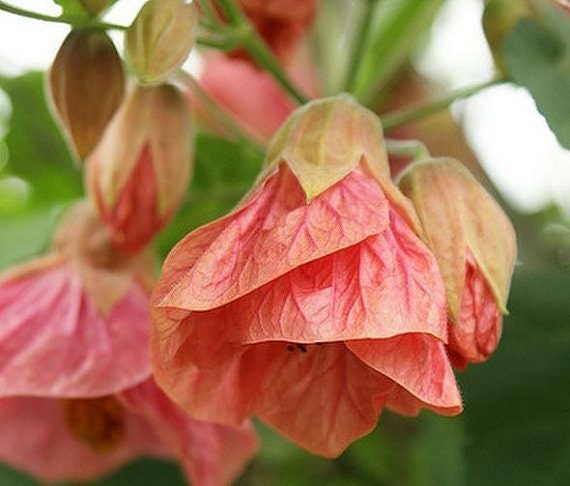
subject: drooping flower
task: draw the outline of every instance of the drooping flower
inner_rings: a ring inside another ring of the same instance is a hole
[[[218,486],[231,484],[257,450],[257,439],[249,423],[238,427],[227,427],[193,420],[171,402],[154,383],[151,378],[116,395],[85,399],[55,399],[36,397],[13,397],[0,399],[0,419],[2,426],[0,437],[0,460],[31,474],[39,480],[51,482],[72,481],[87,481],[107,474],[138,457],[147,456],[180,460],[187,477],[195,486]]]
[[[192,168],[192,130],[191,115],[186,102],[175,87],[167,85],[148,87],[137,86],[129,95],[109,125],[101,141],[87,160],[86,185],[102,219],[112,230],[113,239],[116,245],[130,252],[137,252],[147,244],[170,220],[186,192]]]
[[[336,457],[353,441],[373,429],[384,405],[410,415],[425,407],[443,414],[457,414],[463,407],[443,344],[447,341],[444,287],[433,256],[414,232],[420,230],[413,211],[390,179],[378,118],[344,95],[311,103],[296,112],[274,138],[267,155],[267,169],[255,187],[234,212],[189,234],[173,249],[165,263],[154,297],[154,326],[151,341],[153,367],[158,384],[196,418],[228,424],[238,423],[254,414],[311,452]]]
[[[292,112],[296,106],[294,102],[275,81],[273,77],[266,72],[258,69],[246,61],[217,54],[209,54],[205,59],[204,68],[200,78],[200,84],[209,95],[219,104],[232,114],[245,130],[263,140],[269,140]],[[317,81],[309,62],[305,60],[303,56],[298,56],[287,69],[289,75],[294,82],[310,96],[318,95]],[[244,92],[254,93],[254,96],[244,96]]]
[[[414,164],[403,174],[399,183],[402,190],[414,203],[423,227],[426,242],[436,257],[445,282],[450,319],[448,349],[455,365],[463,369],[467,364],[485,361],[497,346],[502,331],[502,313],[506,312],[506,303],[516,256],[516,236],[512,225],[498,204],[460,163],[451,159],[434,159]]]
[[[131,256],[113,247],[108,228],[98,221],[92,209],[84,203],[72,208],[57,232],[52,255],[23,266],[0,278],[0,421],[3,425],[0,437],[0,459],[45,481],[84,481],[108,473],[134,458],[146,455],[179,459],[192,484],[211,486],[229,484],[254,454],[257,442],[253,429],[246,423],[235,428],[193,421],[158,389],[151,378],[148,353],[149,305],[153,260],[146,254]]]
[[[147,253],[135,256],[127,255],[113,248],[108,229],[100,223],[86,204],[81,204],[71,210],[60,227],[54,241],[54,250],[51,254],[14,269],[0,278],[0,396],[91,397],[112,394],[141,382],[150,375],[147,353],[149,317],[147,307],[152,284],[153,258]]]

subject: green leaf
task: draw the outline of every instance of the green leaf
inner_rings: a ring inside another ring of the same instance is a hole
[[[570,484],[570,368],[570,273],[552,268],[534,269],[523,268],[516,273],[509,305],[511,314],[505,321],[502,341],[496,353],[488,363],[471,367],[462,376],[465,406],[467,478],[469,485],[509,485],[526,486],[545,485],[552,486]]]
[[[377,103],[384,89],[397,71],[407,62],[417,44],[419,38],[431,24],[443,1],[439,0],[386,0],[379,3],[373,23],[372,32],[362,55],[357,78],[357,83],[353,94],[361,100]]]
[[[1,175],[15,175],[25,180],[31,187],[30,205],[41,206],[53,203],[65,202],[78,197],[82,194],[82,183],[80,170],[74,166],[66,145],[48,110],[44,89],[43,73],[29,73],[19,77],[0,79],[0,86],[8,96],[12,107],[12,115],[8,122],[8,133],[4,140],[8,151],[7,164]]]
[[[535,100],[538,110],[542,113],[561,145],[570,149],[570,36],[562,34],[557,20],[544,25],[528,19],[523,19],[517,23],[514,29],[508,34],[503,45],[503,52],[509,74],[515,82],[527,88]],[[566,30],[570,26],[567,21]]]

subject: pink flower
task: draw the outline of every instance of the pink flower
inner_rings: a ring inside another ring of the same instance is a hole
[[[479,269],[472,254],[468,253],[466,261],[465,282],[461,298],[460,311],[457,324],[452,322],[449,325],[449,339],[448,348],[451,361],[457,367],[463,369],[467,367],[468,363],[479,363],[487,360],[490,355],[494,352],[500,339],[502,328],[502,314],[489,286]]]
[[[228,484],[238,475],[256,451],[258,441],[250,425],[232,428],[192,420],[166,398],[150,379],[117,395],[88,399],[61,400],[33,397],[15,397],[0,399],[0,419],[3,425],[0,437],[0,460],[31,474],[40,480],[52,482],[69,481],[87,481],[111,472],[125,463],[141,456],[150,455],[157,457],[179,459],[188,478],[197,486],[218,486]]]
[[[317,8],[317,0],[240,0],[241,7],[252,23],[257,31],[281,62],[286,63],[294,53],[315,19]]]
[[[177,89],[168,84],[146,87],[139,86],[132,90],[111,121],[101,140],[87,159],[86,183],[93,202],[102,220],[111,228],[113,240],[118,247],[130,252],[140,251],[170,220],[186,193],[192,169],[192,130],[191,115],[186,102]]]
[[[413,164],[403,173],[399,185],[415,206],[424,229],[426,242],[436,257],[445,282],[449,313],[449,339],[448,348],[453,364],[464,369],[468,363],[478,363],[486,360],[494,351],[499,341],[502,328],[502,313],[506,311],[506,303],[516,256],[516,237],[513,226],[500,207],[463,165],[452,159],[432,159]]]
[[[234,425],[254,414],[303,447],[326,456],[337,456],[353,441],[373,429],[385,404],[399,411],[410,402],[447,415],[461,412],[461,401],[444,346],[447,339],[444,287],[433,256],[414,232],[414,216],[390,180],[377,117],[344,96],[313,102],[294,114],[268,148],[267,171],[236,211],[187,235],[168,256],[154,298],[154,329],[150,339],[155,377],[162,388],[196,418]]]
[[[112,249],[107,229],[99,224],[88,208],[82,205],[73,209],[60,229],[56,240],[54,253],[15,269],[0,278],[0,396],[89,397],[109,395],[137,384],[150,375],[147,353],[149,319],[148,314],[148,297],[151,291],[152,259],[147,255],[129,256]]]
[[[283,90],[267,72],[260,70],[246,61],[217,54],[210,54],[205,59],[204,70],[200,78],[200,83],[207,93],[218,103],[231,113],[248,132],[264,140],[269,140],[294,109],[296,104]],[[289,74],[294,82],[311,96],[317,95],[318,91],[316,77],[308,61],[298,56],[288,69]],[[201,113],[202,117],[206,117],[208,113]],[[252,94],[244,97],[244,93]]]

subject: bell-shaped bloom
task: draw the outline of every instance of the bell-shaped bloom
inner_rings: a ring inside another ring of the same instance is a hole
[[[154,328],[151,337],[151,355],[156,380],[165,391],[197,419],[236,425],[249,416],[257,416],[303,447],[326,456],[337,456],[353,441],[372,430],[385,404],[402,413],[416,413],[417,406],[450,415],[461,412],[461,401],[444,347],[447,337],[444,288],[434,257],[414,232],[419,229],[413,212],[390,179],[378,118],[345,96],[315,101],[297,111],[275,137],[268,151],[266,170],[246,199],[229,215],[194,231],[175,246],[165,263],[153,300]]]
[[[167,85],[134,88],[109,125],[102,139],[87,160],[87,187],[103,221],[111,228],[115,244],[128,251],[135,252],[143,248],[170,219],[186,193],[192,167],[192,127],[190,110],[182,96],[175,87]]]
[[[403,173],[399,183],[402,190],[413,202],[424,230],[425,240],[437,259],[445,284],[450,317],[449,332],[449,350],[454,364],[463,369],[469,362],[474,363],[485,361],[495,349],[500,338],[502,326],[502,313],[506,312],[506,303],[516,256],[516,236],[512,225],[498,204],[460,163],[452,159],[434,159],[413,164]]]
[[[0,419],[2,426],[0,437],[0,461],[27,472],[40,480],[49,482],[88,481],[109,473],[137,457],[148,456],[179,460],[188,479],[196,486],[218,486],[230,484],[243,469],[257,449],[257,439],[250,425],[228,427],[192,420],[160,391],[151,379],[116,395],[87,399],[70,399],[64,400],[36,397],[13,397],[0,399]]]
[[[149,327],[148,304],[152,281],[153,259],[147,254],[131,256],[114,249],[111,243],[108,229],[100,223],[86,204],[81,204],[70,211],[57,233],[52,254],[16,268],[0,277],[0,396],[88,397],[108,395],[132,386],[147,378],[150,373],[147,352]]]
[[[265,141],[269,140],[296,107],[295,102],[283,90],[271,75],[243,60],[229,57],[219,54],[209,54],[205,59],[204,68],[200,78],[200,83],[203,88],[214,100],[231,114],[248,133]],[[292,80],[304,91],[311,96],[317,95],[319,90],[313,68],[303,56],[299,56],[292,62],[287,71]],[[208,123],[207,112],[198,112]],[[254,96],[244,96],[244,93],[254,93]],[[199,106],[198,99],[194,104]]]

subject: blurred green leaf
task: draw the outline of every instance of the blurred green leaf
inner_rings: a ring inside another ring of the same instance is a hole
[[[501,345],[491,360],[485,364],[471,367],[462,376],[465,405],[467,485],[509,485],[526,486],[545,485],[552,486],[570,484],[570,359],[570,273],[552,268],[522,268],[515,275],[509,307],[512,314],[506,319]]]
[[[210,134],[202,133],[197,136],[195,168],[189,192],[180,210],[172,222],[160,235],[157,242],[160,254],[166,255],[174,245],[191,230],[229,212],[250,188],[258,174],[262,163],[262,155],[253,146],[226,140]]]
[[[73,164],[67,147],[49,112],[44,91],[43,73],[29,73],[19,77],[0,79],[0,86],[8,95],[12,108],[12,115],[8,122],[8,132],[4,140],[8,151],[8,162],[2,173],[19,176],[31,185],[30,206],[43,206],[57,202],[64,202],[79,197],[82,193],[81,173]]]
[[[379,96],[397,71],[408,61],[418,41],[419,36],[429,27],[444,0],[386,0],[379,3],[373,23],[371,35],[362,54],[354,94],[358,99],[378,104]]]
[[[555,19],[544,25],[530,19],[524,19],[518,22],[515,27],[507,36],[503,45],[503,52],[509,73],[514,81],[529,90],[535,101],[538,109],[543,115],[560,143],[566,148],[570,148],[570,36],[561,34],[559,15]],[[566,21],[566,30],[570,32],[570,22]]]

